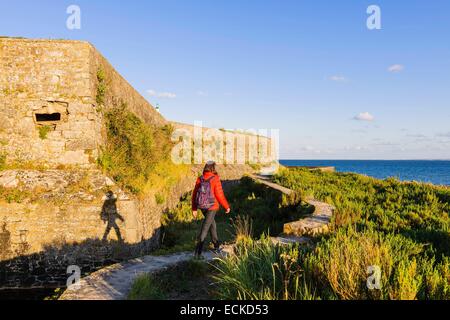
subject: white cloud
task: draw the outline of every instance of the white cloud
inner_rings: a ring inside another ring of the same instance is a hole
[[[394,73],[398,73],[404,70],[406,68],[403,65],[399,64],[393,64],[395,65],[391,65],[388,69],[389,72]]]
[[[176,98],[176,94],[175,93],[167,92],[158,92],[152,89],[146,91],[149,96],[159,98],[172,99]]]
[[[334,76],[330,76],[328,79],[332,81],[339,82],[344,82],[348,80],[343,76],[337,75],[332,75]]]
[[[354,120],[363,121],[374,121],[375,119],[373,115],[372,115],[368,112],[364,112],[357,115],[353,118]]]

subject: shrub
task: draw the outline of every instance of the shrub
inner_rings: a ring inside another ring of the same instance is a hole
[[[13,188],[6,188],[2,186],[0,186],[0,198],[8,203],[22,203],[25,199],[29,198],[34,195],[33,194],[32,192],[28,191],[21,190],[17,188],[11,189]]]
[[[442,262],[435,265],[434,257],[429,261],[419,261],[418,265],[422,269],[421,271],[423,275],[422,286],[419,296],[419,298],[423,299],[438,300],[450,300],[450,260],[448,257],[444,257]]]
[[[150,178],[159,175],[167,182],[172,170],[176,171],[175,166],[170,163],[169,156],[172,145],[170,138],[172,130],[170,126],[157,127],[147,125],[132,113],[128,111],[124,103],[121,107],[113,109],[105,114],[107,133],[107,143],[98,161],[99,165],[111,175],[115,181],[133,193],[138,193],[143,192],[145,188],[149,183]],[[161,172],[157,170],[161,168]]]

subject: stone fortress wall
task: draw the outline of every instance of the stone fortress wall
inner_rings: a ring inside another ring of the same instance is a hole
[[[98,148],[104,142],[105,136],[103,131],[102,113],[96,101],[98,84],[97,74],[100,69],[104,71],[108,89],[105,94],[104,104],[107,108],[123,101],[132,112],[149,124],[165,124],[166,120],[136,91],[125,81],[90,43],[78,41],[58,41],[0,38],[0,137],[3,152],[6,152],[9,161],[41,163],[51,167],[61,165],[82,165],[91,167],[98,155]],[[41,126],[51,126],[46,139],[41,139],[39,135]]]
[[[189,173],[172,187],[164,203],[158,204],[153,193],[144,198],[137,197],[122,190],[98,169],[96,162],[102,146],[106,140],[106,132],[103,115],[106,109],[125,103],[128,109],[149,125],[164,125],[169,123],[127,82],[90,43],[79,41],[0,38],[0,192],[9,196],[0,198],[0,287],[28,287],[59,286],[65,283],[67,265],[79,265],[85,274],[117,260],[138,255],[159,245],[161,213],[177,204],[181,196],[192,189],[193,180],[201,168],[193,165]],[[236,180],[252,169],[245,165],[228,165],[219,169],[223,180]],[[105,194],[109,189],[113,192],[118,215],[112,222],[102,217],[103,208],[108,201]],[[98,93],[103,81],[107,88],[99,103]],[[7,166],[7,170],[1,168],[2,162]],[[104,77],[99,77],[100,69]]]
[[[191,161],[197,164],[203,162],[208,159],[214,160],[218,163],[225,164],[268,164],[278,160],[278,143],[277,139],[270,136],[270,131],[266,129],[263,136],[258,131],[252,132],[203,127],[194,125],[175,122],[170,122],[176,131],[175,138],[181,137],[189,142],[192,147],[192,154]],[[203,149],[202,156],[198,156],[199,161],[196,161],[195,146],[196,145]],[[173,140],[178,143],[178,138]],[[181,149],[182,141],[179,145]],[[202,138],[200,142],[199,136]]]
[[[95,158],[97,147],[101,140],[100,130],[101,126],[100,116],[95,110],[95,99],[92,95],[92,77],[89,59],[91,48],[86,42],[64,41],[49,41],[2,38],[0,42],[0,137],[2,143],[2,152],[7,154],[7,160],[22,163],[44,164],[55,167],[59,164],[71,164],[90,165],[90,155]],[[39,128],[45,125],[51,126],[46,139],[41,139]]]

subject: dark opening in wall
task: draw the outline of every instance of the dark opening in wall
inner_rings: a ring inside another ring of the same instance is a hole
[[[61,119],[61,113],[54,113],[50,114],[36,114],[36,121],[39,122],[49,122],[60,121]]]

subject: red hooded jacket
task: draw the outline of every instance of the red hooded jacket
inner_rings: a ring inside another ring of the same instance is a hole
[[[204,179],[208,179],[215,175],[215,177],[210,180],[211,187],[211,191],[213,192],[215,198],[215,202],[213,206],[208,210],[215,211],[219,210],[219,203],[227,211],[230,207],[226,198],[224,194],[221,181],[219,176],[210,172],[207,172],[203,175]],[[201,184],[200,177],[198,177],[196,182],[192,196],[192,210],[197,212],[197,207],[196,198],[198,190]]]

